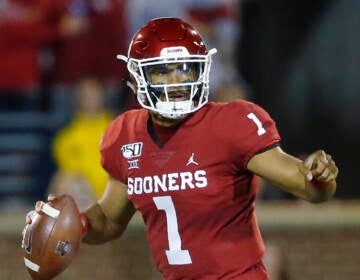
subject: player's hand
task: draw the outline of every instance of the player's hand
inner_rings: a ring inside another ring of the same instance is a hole
[[[36,214],[40,214],[41,212],[42,207],[46,204],[45,203],[44,201],[37,201],[35,204],[35,209],[30,211],[27,213],[25,218],[26,224],[31,224],[33,219],[35,215]],[[54,201],[56,198],[56,196],[50,194],[48,197],[48,202]]]
[[[29,273],[33,279],[51,279],[67,268],[75,257],[81,243],[82,235],[82,226],[80,222],[79,213],[75,200],[69,195],[64,194],[60,196],[49,196],[48,202],[38,201],[35,206],[35,209],[26,215],[26,225],[22,233],[22,238],[21,247],[23,248],[24,262]],[[53,230],[48,231],[49,227]]]
[[[304,175],[308,181],[316,180],[320,182],[329,182],[336,179],[338,172],[338,168],[330,155],[325,153],[323,150],[318,150],[307,157],[302,164],[300,170]]]
[[[35,209],[30,211],[27,213],[25,218],[26,224],[31,224],[33,219],[34,218],[36,214],[40,214],[43,206],[46,204],[44,201],[37,201],[35,204]],[[80,218],[82,225],[82,232],[84,236],[87,233],[88,229],[88,221],[86,216],[85,213],[80,213]],[[57,197],[51,194],[48,197],[48,202],[56,201]]]
[[[24,248],[25,232],[26,234],[27,227],[31,225],[32,223],[32,222],[36,216],[36,214],[40,214],[42,208],[45,203],[44,201],[37,201],[35,204],[35,208],[27,213],[25,219],[26,224],[22,232],[23,241],[22,242],[22,248]],[[53,195],[49,195],[48,197],[48,201],[53,201],[57,198]]]

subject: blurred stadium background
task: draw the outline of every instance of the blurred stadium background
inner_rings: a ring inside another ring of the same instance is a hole
[[[101,82],[105,98],[105,107],[115,115],[135,106],[124,84],[124,66],[117,63],[114,58],[116,53],[125,53],[132,33],[151,18],[159,16],[181,16],[190,21],[202,31],[209,43],[220,50],[212,72],[214,94],[213,99],[221,101],[236,98],[246,98],[263,106],[275,119],[283,139],[283,149],[300,156],[321,147],[333,155],[340,169],[338,191],[333,201],[319,205],[312,205],[295,200],[262,181],[257,208],[258,219],[268,250],[266,261],[274,276],[271,280],[345,280],[360,279],[360,191],[356,177],[360,169],[358,146],[360,142],[360,52],[360,2],[355,0],[288,1],[284,0],[192,0],[177,1],[173,0],[93,0],[0,0],[0,272],[0,279],[18,280],[29,279],[22,260],[21,237],[25,214],[32,208],[36,200],[45,199],[58,167],[53,152],[53,143],[57,133],[69,124],[75,111],[74,103],[77,80],[89,76]],[[122,239],[100,246],[83,246],[78,258],[58,279],[161,279],[154,267],[146,240],[141,218],[136,215]]]

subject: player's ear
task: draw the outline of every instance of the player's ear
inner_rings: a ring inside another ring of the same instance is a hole
[[[136,93],[136,85],[132,83],[128,80],[126,83],[126,85],[135,95]]]
[[[137,93],[137,84],[135,78],[131,75],[130,74],[128,78],[125,82],[126,86],[135,94]]]

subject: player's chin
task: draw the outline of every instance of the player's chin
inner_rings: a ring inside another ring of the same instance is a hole
[[[177,116],[179,117],[169,118],[167,117],[162,115],[158,112],[153,111],[151,114],[153,115],[153,118],[155,122],[160,124],[163,126],[168,127],[176,125],[182,122],[188,115],[189,114],[184,114]]]

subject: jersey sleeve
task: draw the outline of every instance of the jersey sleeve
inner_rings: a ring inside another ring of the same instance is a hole
[[[101,140],[100,145],[101,160],[101,164],[104,170],[112,177],[122,182],[126,182],[123,174],[121,174],[121,164],[119,161],[119,153],[120,149],[117,149],[117,143],[119,138],[122,125],[121,119],[117,118],[110,124],[104,133]]]
[[[236,114],[233,118],[237,124],[238,129],[235,130],[233,141],[233,150],[235,151],[236,159],[236,164],[240,167],[247,169],[248,162],[254,155],[275,145],[279,144],[281,138],[276,127],[276,123],[264,109],[257,105],[250,102],[240,101],[241,106],[234,104],[234,106],[239,107],[232,111]]]

